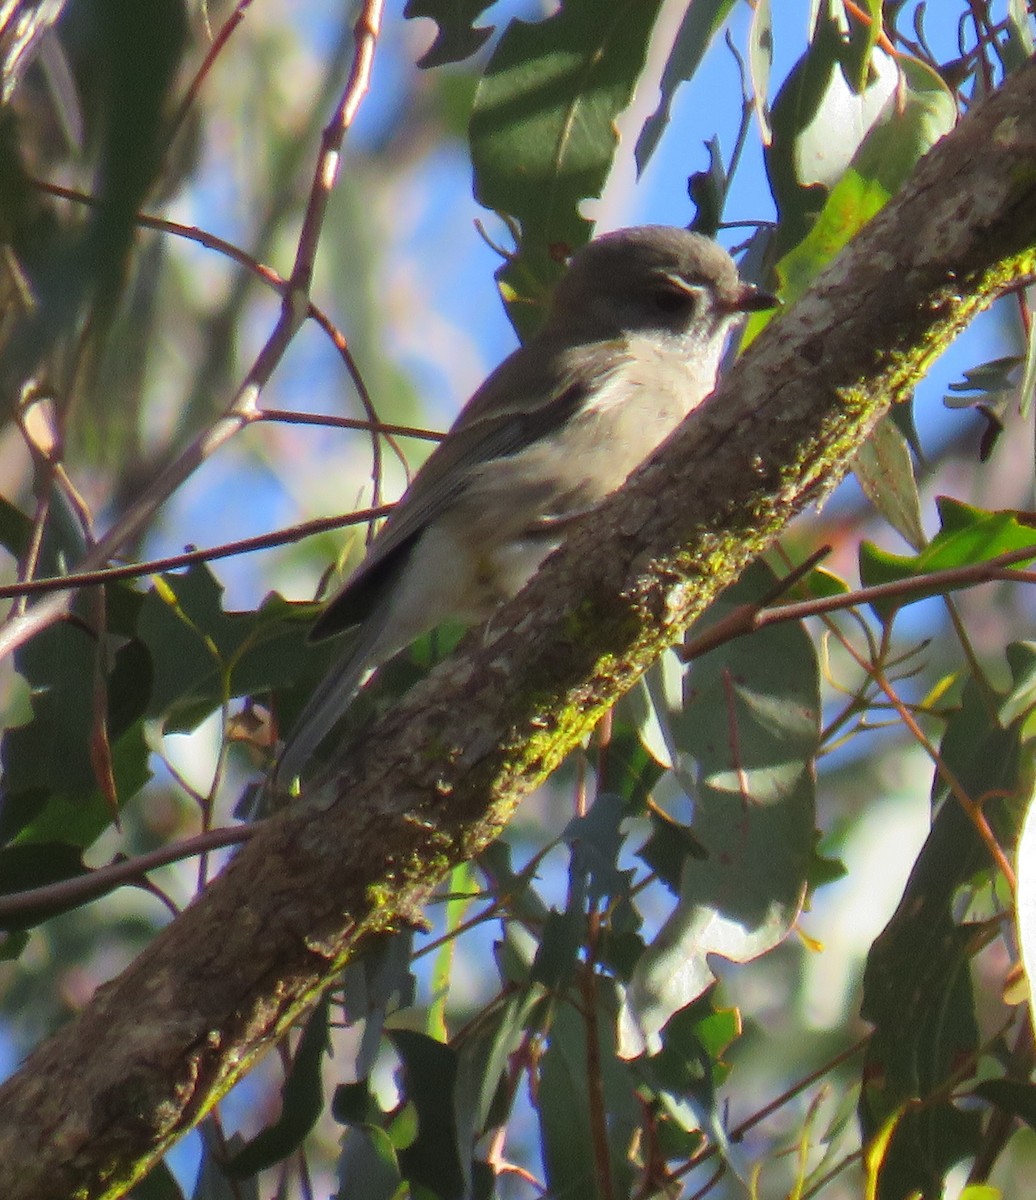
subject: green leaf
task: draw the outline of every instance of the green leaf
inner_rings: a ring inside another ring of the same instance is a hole
[[[1036,342],[1030,337],[1021,377],[1017,383],[1011,378],[1024,360],[1018,356],[1004,356],[979,365],[964,372],[962,380],[949,384],[949,392],[943,398],[943,403],[950,409],[973,409],[986,421],[986,429],[979,444],[979,457],[982,462],[987,461],[1004,430],[1006,416],[1015,404],[1023,418],[1027,415],[1036,373]]]
[[[955,99],[939,75],[919,60],[900,55],[894,64],[881,51],[874,51],[875,79],[859,96],[854,96],[835,67],[843,51],[837,27],[824,33],[824,18],[819,17],[817,37],[779,95],[771,115],[775,135],[767,156],[767,166],[780,214],[776,249],[781,256],[776,268],[782,300],[789,305],[804,293],[816,276],[903,185],[924,153],[954,126],[957,113]],[[773,315],[759,312],[747,322],[741,346],[749,344]]]
[[[669,120],[672,103],[679,85],[692,79],[712,41],[724,26],[734,6],[734,0],[698,0],[687,6],[683,19],[670,46],[660,82],[660,101],[658,107],[646,121],[637,140],[635,157],[638,173],[642,172],[653,154]]]
[[[530,886],[537,867],[536,861],[519,872],[515,872],[511,860],[512,854],[511,847],[503,840],[496,840],[479,855],[478,865],[486,876],[490,887],[494,892],[508,897],[510,913],[522,924],[536,927],[546,919],[548,910],[534,888]]]
[[[268,598],[256,613],[229,613],[222,608],[222,587],[207,566],[197,565],[182,573],[165,575],[144,599],[136,631],[150,653],[154,678],[148,709],[149,715],[162,718],[165,730],[183,731],[192,729],[231,696],[257,694],[302,680],[310,680],[329,668],[341,647],[330,643],[322,648],[307,645],[305,624],[297,616],[311,613],[311,605],[291,605],[275,595]]]
[[[418,67],[428,68],[461,61],[476,52],[492,34],[493,26],[474,28],[474,22],[495,0],[408,0],[404,10],[404,18],[428,17],[439,25],[432,47],[418,60]]]
[[[567,985],[574,971],[586,934],[586,919],[582,907],[570,904],[564,911],[551,910],[544,922],[532,968],[531,980],[553,991],[560,991]]]
[[[785,938],[799,911],[814,854],[814,761],[820,739],[819,671],[811,639],[799,622],[775,625],[715,649],[690,665],[685,677],[683,710],[669,714],[679,758],[673,771],[655,789],[661,807],[684,790],[695,806],[690,830],[706,857],[684,859],[677,905],[638,964],[626,993],[621,1022],[621,1046],[625,1056],[657,1048],[658,1033],[673,1014],[695,1000],[714,980],[708,959],[713,953],[739,963],[764,953]],[[757,601],[772,590],[776,576],[758,562],[711,607],[699,630],[723,618],[736,606]]]
[[[1008,0],[1007,27],[1007,35],[1004,57],[1005,66],[1008,71],[1016,69],[1028,61],[1036,50],[1036,39],[1033,32],[1029,10],[1025,0]]]
[[[735,1009],[714,1010],[710,998],[703,997],[673,1015],[661,1032],[661,1048],[657,1054],[637,1061],[636,1070],[644,1077],[639,1091],[642,1096],[647,1089],[654,1096],[668,1121],[675,1124],[686,1133],[707,1132],[719,1147],[726,1147],[725,1115],[717,1100],[717,1089],[729,1073],[729,1066],[722,1061],[722,1056],[742,1030],[740,1018]]]
[[[812,595],[818,598],[823,598],[848,594],[851,589],[846,581],[825,568],[819,566],[811,572],[804,582]]]
[[[626,815],[626,807],[621,798],[609,792],[599,792],[588,812],[570,821],[563,835],[570,848],[568,901],[564,912],[552,911],[543,927],[542,937],[533,966],[533,978],[552,990],[561,991],[573,973],[586,937],[588,914],[591,910],[608,910],[608,948],[601,947],[602,959],[614,954],[618,957],[611,965],[620,970],[618,959],[628,963],[630,957],[639,955],[641,944],[637,935],[641,920],[631,899],[632,871],[618,869],[618,857],[625,843],[620,827]]]
[[[5,497],[0,496],[0,543],[15,559],[20,561],[28,550],[32,533],[32,522],[26,515]]]
[[[628,1150],[638,1124],[639,1108],[635,1094],[636,1080],[630,1068],[617,1057],[614,1039],[617,1002],[612,982],[595,975],[593,1018],[600,1052],[592,1072],[587,1063],[588,1036],[584,1014],[573,1005],[561,1002],[556,1008],[550,1030],[547,1049],[540,1062],[538,1106],[546,1186],[551,1195],[576,1200],[598,1200],[602,1193],[597,1187],[589,1089],[592,1077],[599,1088],[606,1116],[613,1196],[631,1195],[633,1179]]]
[[[129,1194],[129,1200],[183,1200],[184,1195],[166,1161],[162,1160],[151,1169],[142,1181],[134,1185]]]
[[[216,1128],[213,1117],[209,1116],[199,1126],[203,1149],[197,1179],[192,1194],[192,1200],[259,1200],[258,1180],[254,1177],[234,1180],[223,1170],[227,1153],[234,1153],[242,1138],[236,1134],[227,1140]]]
[[[954,98],[940,77],[926,65],[903,56],[898,61],[903,89],[888,97],[844,173],[835,184],[807,236],[777,264],[782,299],[789,304],[802,295],[815,277],[903,185],[924,153],[955,124],[957,114]]]
[[[458,1052],[454,1100],[457,1142],[462,1160],[472,1158],[476,1143],[490,1127],[505,1123],[506,1114],[493,1113],[493,1105],[511,1056],[518,1047],[530,1016],[542,1000],[543,991],[536,987],[530,987],[511,993],[505,1002],[494,1006],[483,1015],[482,1019],[472,1023],[456,1046]]]
[[[348,1126],[364,1124],[370,1121],[373,1098],[370,1091],[369,1081],[366,1077],[356,1082],[337,1085],[334,1090],[330,1107],[331,1116],[337,1123]]]
[[[162,169],[167,140],[170,93],[188,43],[188,28],[184,6],[177,0],[157,0],[143,9],[133,0],[109,0],[99,24],[89,30],[100,78],[108,93],[98,107],[102,117],[99,191],[104,202],[92,210],[86,244],[86,259],[96,273],[95,285],[105,304],[114,300],[107,290],[120,288],[133,239],[134,219]]]
[[[112,654],[112,666],[105,679],[96,641],[79,623],[63,621],[44,629],[15,653],[15,666],[32,688],[32,718],[28,723],[6,730],[3,741],[5,800],[2,816],[2,837],[7,840],[68,843],[85,849],[111,824],[112,812],[99,786],[90,751],[99,718],[107,718],[116,791],[120,798],[135,794],[149,780],[148,755],[140,721],[146,696],[147,665],[131,642]],[[100,714],[105,685],[114,686],[119,702]]]
[[[0,961],[14,961],[19,957],[29,943],[30,935],[25,931],[0,932]]]
[[[88,870],[83,863],[81,847],[60,842],[28,842],[0,849],[0,894],[4,895],[40,888],[67,879],[87,874]],[[54,904],[23,912],[15,916],[0,920],[0,928],[6,931],[26,929],[58,913],[78,906],[81,901],[62,904]]]
[[[1029,983],[1027,999],[1031,1018],[1036,1020],[1036,986],[1032,983],[1036,975],[1036,804],[1032,802],[1033,782],[1031,776],[1020,789],[1020,795],[1027,798],[1016,850],[1016,866],[1017,884],[1015,900],[1016,931],[1021,962]],[[1036,708],[1036,645],[1028,643],[1009,647],[1008,658],[1015,686],[1001,709],[1001,721],[1018,721],[1023,739],[1029,752],[1023,760],[1032,773],[1031,749]]]
[[[599,768],[598,788],[602,792],[607,792],[621,797],[627,812],[643,812],[647,798],[665,770],[644,744],[631,721],[633,700],[629,706],[623,702],[616,708],[611,739]],[[638,688],[638,696],[643,695]]]
[[[843,860],[822,853],[818,847],[814,851],[807,877],[808,889],[810,895],[824,885],[835,882],[846,877],[849,871]]]
[[[425,1030],[429,1035],[442,1040],[448,1040],[447,1011],[451,995],[451,977],[456,954],[459,933],[471,906],[480,893],[475,878],[475,866],[469,861],[457,865],[452,869],[445,886],[442,941],[434,955],[428,983],[431,999],[426,1011]]]
[[[973,1093],[1004,1111],[1019,1118],[1032,1128],[1036,1130],[1036,1086],[1032,1082],[1001,1078],[982,1081],[973,1089]]]
[[[999,715],[1001,723],[1006,726],[1016,721],[1021,722],[1022,736],[1026,742],[1031,741],[1033,735],[1031,727],[1033,714],[1036,709],[1036,642],[1013,642],[1006,647],[1005,656],[1011,672],[1012,686],[1000,707]]]
[[[649,817],[652,827],[652,834],[637,852],[644,863],[674,894],[678,894],[685,867],[693,860],[704,861],[709,855],[692,829],[659,812],[652,812]]]
[[[957,123],[957,107],[954,97],[939,74],[924,62],[907,56],[899,56],[896,61],[899,68],[900,94],[888,97],[874,124],[853,157],[852,166],[862,178],[874,181],[891,196],[897,192],[911,175],[921,157]]]
[[[601,194],[618,143],[614,121],[630,101],[644,63],[647,46],[661,0],[569,0],[555,15],[534,24],[513,20],[502,35],[477,90],[470,128],[475,197],[485,208],[514,217],[520,228],[520,248],[497,274],[516,328],[525,333],[535,324],[535,311],[560,273],[564,258],[588,239],[591,225],[578,212],[582,200]]]
[[[773,56],[772,14],[770,0],[758,0],[753,8],[748,37],[748,64],[753,93],[753,100],[763,146],[769,145],[772,136],[770,125],[768,100],[769,90],[769,78]]]
[[[410,932],[401,932],[373,936],[369,939],[363,954],[349,962],[341,976],[340,991],[344,1018],[358,1039],[353,1068],[358,1077],[366,1078],[374,1068],[386,1019],[393,1012],[413,1005],[416,985],[411,969],[413,937]]]
[[[632,872],[619,870],[617,860],[624,843],[621,824],[626,815],[625,807],[620,797],[608,792],[599,792],[587,813],[569,821],[562,838],[571,848],[570,886],[573,892],[578,891],[594,907],[606,900],[612,902],[628,895]]]
[[[858,96],[852,93],[839,70],[843,51],[842,33],[827,4],[819,6],[808,47],[778,91],[770,111],[771,139],[765,150],[765,164],[779,215],[775,251],[781,257],[806,236],[821,210],[829,192],[840,179],[895,88],[895,65],[882,54],[874,57],[878,78]]]
[[[371,1126],[355,1126],[344,1132],[338,1166],[339,1189],[335,1194],[335,1200],[391,1200],[401,1193],[403,1182],[395,1148],[388,1134],[382,1129]]]
[[[872,1138],[903,1104],[919,1099],[926,1104],[907,1111],[897,1125],[881,1173],[881,1198],[908,1196],[915,1189],[937,1195],[945,1170],[974,1151],[979,1133],[979,1116],[933,1098],[977,1051],[978,1039],[970,974],[974,932],[956,924],[954,905],[960,888],[991,866],[989,855],[969,817],[938,775],[933,784],[933,826],[912,870],[897,910],[871,949],[865,973],[862,1015],[875,1026],[868,1049],[860,1111],[865,1137]],[[1017,794],[1021,764],[1019,723],[1004,728],[991,720],[979,686],[967,684],[960,708],[949,721],[939,750],[941,760],[971,798],[990,797],[983,809],[995,828],[1003,829],[1007,808],[1002,796]]]
[[[843,77],[853,93],[859,95],[864,91],[871,68],[871,58],[882,29],[881,0],[862,0],[869,19],[857,20],[846,10],[849,17],[849,36],[842,58]]]
[[[454,1049],[423,1034],[396,1028],[387,1033],[402,1062],[405,1096],[417,1113],[417,1137],[398,1156],[403,1175],[413,1185],[428,1188],[443,1200],[458,1200],[465,1194],[470,1176],[470,1158],[462,1159],[459,1153],[454,1101],[457,1076],[458,1056]]]
[[[886,415],[878,423],[853,460],[853,471],[865,494],[880,514],[917,551],[926,543],[921,518],[920,503],[911,454],[906,439],[896,426],[890,415]]]
[[[919,554],[912,556],[893,555],[865,542],[860,547],[860,575],[865,587],[914,578],[928,573],[986,562],[1003,554],[1031,546],[1036,558],[1036,531],[1020,522],[1014,512],[987,512],[942,496],[937,502],[941,526],[940,531]],[[916,591],[899,598],[873,601],[871,607],[884,622],[900,608],[941,593],[941,588]]]
[[[1013,391],[1015,387],[1011,377],[1022,360],[1016,354],[996,358],[964,371],[962,380],[953,382],[948,385],[949,389],[954,395],[944,397],[944,401],[948,406],[958,408],[976,404],[976,397],[966,393],[977,393],[979,397],[989,398],[991,394]]]
[[[278,1120],[262,1130],[231,1157],[225,1167],[229,1175],[240,1178],[252,1175],[281,1161],[297,1150],[320,1116],[323,1109],[322,1061],[330,1046],[328,1027],[330,999],[326,993],[317,1004],[307,1021],[295,1053],[290,1070],[282,1088],[282,1110]]]
[[[915,416],[915,402],[914,395],[895,405],[891,412],[892,420],[905,439],[916,460],[924,465],[925,457],[916,425]]]
[[[1023,373],[1018,385],[1019,411],[1022,418],[1027,420],[1036,392],[1036,322],[1030,321],[1027,336]]]

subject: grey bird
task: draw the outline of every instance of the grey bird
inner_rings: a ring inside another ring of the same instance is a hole
[[[540,332],[500,364],[472,396],[371,543],[366,556],[316,620],[309,637],[314,641],[356,629],[346,654],[312,695],[292,730],[273,773],[276,786],[297,778],[348,706],[367,672],[446,619],[478,623],[520,590],[564,536],[566,526],[615,490],[713,390],[727,335],[741,314],[775,306],[776,298],[740,280],[734,261],[717,243],[681,228],[648,225],[605,234],[577,251],[554,291]]]

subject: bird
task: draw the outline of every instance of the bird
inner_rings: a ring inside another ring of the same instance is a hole
[[[776,306],[776,297],[741,279],[732,257],[714,240],[679,227],[644,225],[603,234],[575,251],[553,292],[541,329],[486,377],[417,474],[368,547],[365,557],[321,611],[307,636],[314,642],[354,630],[343,656],[314,691],[293,726],[271,774],[278,789],[298,779],[348,707],[369,672],[448,618],[468,624],[485,621],[500,604],[517,593],[564,538],[567,527],[619,487],[714,389],[729,332],[743,314]]]

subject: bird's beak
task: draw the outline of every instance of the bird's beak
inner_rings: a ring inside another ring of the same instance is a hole
[[[735,313],[746,313],[766,310],[781,306],[781,301],[777,296],[749,283],[742,283],[730,305],[730,312]]]

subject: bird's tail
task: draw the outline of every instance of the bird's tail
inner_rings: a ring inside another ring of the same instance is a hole
[[[349,707],[367,671],[380,661],[378,644],[385,627],[389,606],[381,605],[359,628],[351,646],[338,664],[330,670],[311,696],[295,722],[271,774],[270,783],[274,791],[289,788],[293,780],[303,774],[317,749]]]

